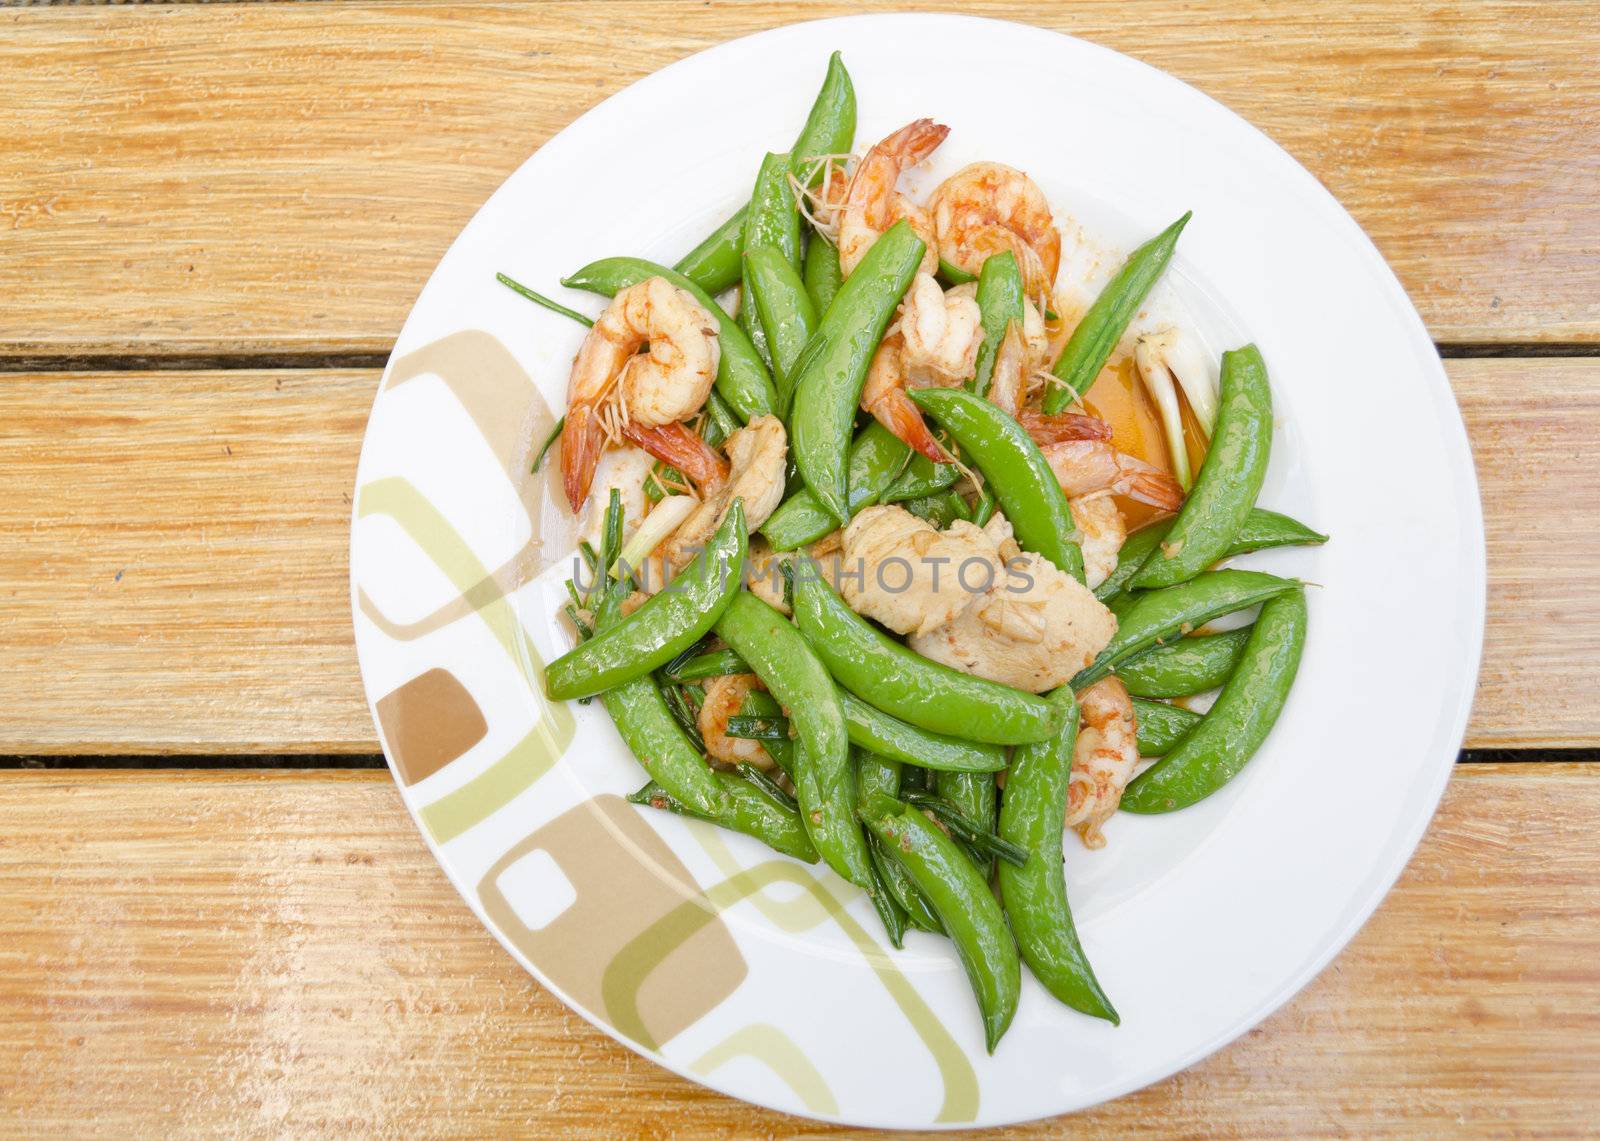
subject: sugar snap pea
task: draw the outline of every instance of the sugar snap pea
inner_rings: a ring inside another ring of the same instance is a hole
[[[976,276],[942,258],[938,261],[938,275],[948,286],[956,286],[976,280]]]
[[[780,418],[786,417],[792,397],[792,367],[817,325],[817,313],[801,279],[779,250],[769,246],[754,246],[746,251],[745,277],[749,296],[754,303],[771,357],[778,396]]]
[[[1328,541],[1327,536],[1284,514],[1256,507],[1249,512],[1244,523],[1222,557],[1232,557],[1258,550],[1289,546],[1320,545]],[[1166,536],[1173,522],[1169,520],[1140,529],[1129,537],[1119,552],[1116,568],[1093,592],[1103,603],[1125,591],[1134,575]]]
[[[776,392],[767,368],[747,334],[699,285],[675,270],[639,258],[613,257],[592,262],[560,281],[564,286],[611,297],[623,289],[649,278],[659,276],[690,293],[713,317],[719,329],[719,360],[715,388],[744,421],[773,412],[776,407]]]
[[[1258,572],[1224,569],[1201,575],[1177,586],[1126,596],[1128,605],[1117,613],[1119,621],[1117,632],[1091,665],[1072,678],[1072,687],[1079,691],[1158,643],[1186,635],[1206,622],[1302,587],[1298,581]]]
[[[739,283],[742,266],[740,255],[747,203],[714,230],[697,246],[674,264],[673,268],[711,295],[721,293]]]
[[[882,711],[846,691],[840,693],[851,743],[884,758],[935,770],[959,772],[996,772],[1006,767],[1006,757],[1003,748],[930,731],[911,724]]]
[[[728,809],[727,795],[715,779],[703,755],[683,732],[651,675],[646,673],[606,690],[601,699],[625,743],[656,783],[662,786],[675,801],[691,810],[707,817],[718,817]],[[608,591],[596,611],[597,638],[619,621],[621,587]]]
[[[1147,698],[1166,698],[1187,696],[1213,689],[1223,684],[1233,671],[1249,637],[1249,628],[1219,633],[1184,637],[1163,645],[1159,645],[1117,666],[1116,673],[1132,695]]]
[[[1136,249],[1094,301],[1073,332],[1052,370],[1059,383],[1045,395],[1044,410],[1050,414],[1059,413],[1069,401],[1083,394],[1099,374],[1150,291],[1169,263],[1180,235],[1192,215],[1187,212],[1163,232]]]
[[[985,880],[950,838],[923,813],[895,800],[879,799],[864,806],[863,813],[869,828],[881,838],[890,857],[902,865],[917,888],[927,898],[956,949],[976,997],[988,1050],[991,1054],[1013,1019],[1020,994],[1020,963],[1016,945],[999,904]]]
[[[1165,702],[1134,698],[1133,703],[1139,752],[1142,757],[1163,757],[1202,719],[1200,714]]]
[[[953,805],[969,820],[982,831],[991,833],[996,830],[997,818],[996,782],[993,773],[940,771],[933,774],[935,793]],[[995,860],[991,857],[985,857],[977,864],[986,879],[993,873]]]
[[[937,916],[926,899],[911,881],[904,868],[882,851],[882,842],[876,834],[868,832],[869,848],[879,880],[911,925],[931,933],[942,933]],[[883,797],[899,798],[901,763],[863,749],[855,749],[853,753],[857,769],[858,804],[863,805]]]
[[[709,815],[690,808],[676,800],[659,783],[653,780],[626,798],[631,802],[708,821],[755,838],[777,851],[808,864],[817,863],[818,856],[795,808],[751,781],[729,773],[712,772],[712,776],[726,797],[726,806],[719,814]]]
[[[697,642],[711,629],[740,588],[740,575],[747,549],[742,501],[738,499],[713,537],[669,589],[662,590],[629,615],[550,663],[545,674],[546,693],[556,701],[593,695],[654,670]]]
[[[749,672],[748,667],[733,650],[723,649],[695,655],[677,664],[670,664],[663,671],[671,680],[682,682],[695,681],[720,676]]]
[[[1061,687],[1049,699],[1067,710],[1061,731],[1051,740],[1017,748],[1009,772],[998,826],[1001,837],[1027,850],[1030,858],[1020,867],[1002,861],[997,872],[1000,894],[1023,960],[1048,991],[1067,1006],[1118,1025],[1120,1019],[1096,978],[1076,932],[1067,897],[1062,858],[1065,811],[1079,719],[1077,703],[1070,687]]]
[[[741,240],[741,300],[737,319],[767,364],[772,366],[772,349],[760,318],[752,287],[749,260],[750,250],[760,247],[776,250],[798,277],[801,252],[801,226],[797,202],[789,183],[790,155],[768,153],[760,165],[747,210]]]
[[[794,369],[794,399],[790,427],[790,442],[800,473],[821,507],[841,525],[848,520],[846,458],[852,426],[869,364],[887,325],[918,268],[925,246],[903,218],[874,242],[858,266],[844,282]]]
[[[1060,713],[1038,696],[944,667],[899,644],[854,613],[813,566],[801,566],[795,574],[794,607],[796,621],[807,642],[842,686],[878,709],[926,730],[992,744],[1013,744],[1047,739],[1058,727]]]
[[[1265,740],[1284,706],[1298,668],[1306,634],[1307,609],[1303,590],[1294,590],[1264,603],[1238,665],[1209,712],[1166,756],[1128,784],[1120,806],[1134,813],[1161,813],[1189,806],[1214,793],[1237,774]]]
[[[950,433],[969,462],[978,468],[1011,524],[1018,543],[1025,549],[1036,552],[1081,583],[1084,579],[1083,557],[1075,541],[1076,527],[1061,486],[1036,444],[1018,422],[987,400],[959,389],[917,389],[907,393],[917,406],[934,417]]]
[[[813,234],[803,257],[803,280],[818,316],[826,311],[842,284],[843,278],[837,247],[825,237]]]
[[[1174,585],[1200,573],[1223,556],[1242,528],[1262,486],[1269,458],[1272,429],[1272,402],[1266,366],[1255,345],[1223,353],[1218,417],[1206,457],[1181,510],[1161,543],[1131,580],[1133,589],[1150,589]]]
[[[811,171],[817,156],[847,153],[852,146],[856,121],[856,106],[853,86],[839,52],[831,56],[825,77],[803,127],[790,151],[791,171],[798,177],[820,177],[820,169]],[[719,293],[737,283],[742,275],[740,254],[745,212],[742,208],[676,264],[675,268],[709,293]]]
[[[838,693],[823,664],[784,616],[746,591],[738,591],[716,626],[716,633],[749,664],[780,704],[788,710],[799,747],[795,762],[795,783],[803,821],[821,857],[841,876],[872,894],[876,891],[866,844],[855,814],[856,792],[844,716]]]
[[[906,501],[901,505],[905,510],[941,530],[949,526],[955,520],[968,518],[964,500],[953,490],[947,490],[936,494]]]
[[[956,483],[960,476],[959,469],[953,464],[935,464],[922,454],[913,452],[909,461],[899,475],[880,497],[880,503],[895,503],[934,495],[949,489]]]
[[[1020,325],[1025,317],[1025,291],[1022,277],[1014,254],[1009,250],[988,257],[984,262],[978,280],[976,299],[979,306],[984,337],[977,354],[975,375],[969,384],[970,390],[980,396],[987,396],[997,353],[1010,325],[1014,322]]]
[[[846,470],[847,490],[847,511],[850,516],[877,502],[905,465],[912,451],[874,420],[857,435],[851,447]],[[820,539],[838,526],[833,516],[824,509],[813,492],[803,488],[784,501],[759,530],[774,550],[780,552],[792,550]]]

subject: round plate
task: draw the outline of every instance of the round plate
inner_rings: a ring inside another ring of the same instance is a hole
[[[1475,478],[1461,421],[1430,339],[1393,275],[1356,224],[1308,173],[1249,124],[1184,84],[1108,49],[1015,24],[946,16],[872,16],[794,25],[718,47],[664,69],[588,112],[526,162],[481,209],[440,263],[404,327],[374,405],[360,463],[351,557],[356,640],[367,693],[401,794],[449,879],[515,958],[584,1017],[674,1071],[754,1103],[831,1120],[887,1127],[1006,1123],[1085,1107],[1167,1076],[1225,1044],[1283,1004],[1345,945],[1397,877],[1434,811],[1462,736],[1480,658],[1485,556]],[[557,278],[597,256],[631,253],[670,263],[741,202],[763,151],[790,145],[834,49],[843,50],[859,100],[858,150],[910,119],[927,114],[953,127],[922,186],[979,157],[1025,168],[1048,193],[1066,236],[1066,276],[1092,291],[1133,245],[1192,208],[1177,260],[1136,326],[1179,319],[1214,352],[1253,339],[1272,370],[1278,424],[1263,502],[1333,534],[1325,548],[1265,553],[1243,561],[1310,581],[1310,639],[1290,702],[1266,746],[1238,778],[1203,804],[1166,817],[1116,817],[1099,853],[1068,837],[1068,883],[1085,946],[1124,1020],[1117,1029],[1062,1008],[1027,976],[1015,1025],[990,1058],[969,990],[949,943],[916,933],[892,953],[864,897],[828,872],[782,858],[746,838],[625,802],[644,778],[598,704],[551,706],[541,695],[539,667],[570,645],[555,616],[573,560],[575,524],[530,461],[563,404],[568,367],[584,330],[497,285],[497,270],[594,313],[599,301],[559,289]],[[971,65],[962,84],[928,63],[955,41]]]

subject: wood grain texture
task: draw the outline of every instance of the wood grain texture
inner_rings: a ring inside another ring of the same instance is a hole
[[[434,865],[385,774],[1,773],[0,920],[0,1130],[31,1134],[279,1136],[283,1134],[692,1136],[820,1135],[831,1130],[732,1101],[676,1077],[592,1029],[529,979],[480,926]],[[1109,1106],[1007,1135],[1134,1132],[1228,1137],[1477,1131],[1581,1132],[1600,1114],[1600,963],[1600,856],[1587,838],[1600,807],[1600,765],[1461,766],[1427,839],[1378,915],[1327,971],[1265,1025],[1191,1070]]]
[[[667,63],[740,35],[819,15],[903,7],[889,2],[679,4],[674,0],[631,0],[627,3],[242,5],[7,9],[0,13],[0,74],[6,77],[0,124],[0,355],[386,351],[429,270],[485,197],[526,155],[596,102]],[[1275,0],[1257,3],[1090,0],[1053,6],[999,0],[919,0],[914,6],[1014,18],[1081,35],[1162,67],[1229,105],[1282,143],[1347,205],[1393,264],[1440,341],[1600,341],[1600,71],[1600,8],[1582,3],[1355,1],[1334,6]]]
[[[9,668],[0,674],[0,754],[163,752],[370,752],[378,749],[351,651],[347,560],[350,501],[359,442],[378,377],[374,372],[245,372],[14,375],[0,379],[0,587],[8,615],[0,645]],[[1600,746],[1600,709],[1590,697],[1600,686],[1600,544],[1591,522],[1600,515],[1600,360],[1451,361],[1448,365],[1476,450],[1489,542],[1490,591],[1486,648],[1478,699],[1466,741],[1470,747]]]

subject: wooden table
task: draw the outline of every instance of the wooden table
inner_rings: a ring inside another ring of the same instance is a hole
[[[647,1132],[739,1136],[810,1131],[807,1123],[746,1107],[678,1079],[593,1030],[532,983],[474,921],[425,852],[378,758],[351,650],[345,549],[354,464],[379,368],[413,297],[451,238],[505,174],[582,110],[652,70],[710,44],[819,12],[793,3],[683,5],[665,0],[587,5],[333,4],[0,9],[0,650],[0,1127],[13,1134]],[[1488,526],[1491,589],[1482,683],[1460,767],[1438,817],[1398,888],[1348,950],[1291,1005],[1231,1047],[1164,1084],[1036,1133],[1133,1129],[1235,1134],[1589,1130],[1600,1113],[1600,705],[1594,701],[1600,601],[1600,12],[1590,3],[1197,3],[1082,0],[1069,6],[966,2],[944,6],[1041,22],[1139,56],[1214,95],[1277,138],[1351,209],[1398,271],[1442,349],[1475,446]]]

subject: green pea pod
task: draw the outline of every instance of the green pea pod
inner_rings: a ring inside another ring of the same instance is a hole
[[[786,417],[792,398],[792,367],[817,326],[817,313],[800,277],[778,249],[766,246],[755,246],[747,250],[745,271],[748,290],[759,318],[771,356],[779,403],[779,417]]]
[[[1120,806],[1134,813],[1160,813],[1186,807],[1208,797],[1235,776],[1264,742],[1283,708],[1294,680],[1305,641],[1308,614],[1303,590],[1296,590],[1268,601],[1262,608],[1237,668],[1204,718],[1160,761],[1129,783]]]
[[[936,794],[954,805],[984,832],[995,832],[997,819],[997,802],[995,776],[991,773],[957,772],[942,771],[934,773],[934,787]],[[986,879],[992,875],[995,863],[993,857],[988,857],[977,865]]]
[[[748,663],[782,706],[788,708],[799,747],[795,765],[795,784],[803,821],[821,857],[842,877],[873,894],[876,889],[865,841],[855,814],[856,793],[844,716],[839,697],[826,668],[791,624],[781,614],[746,591],[736,594],[715,629],[719,636]]]
[[[841,685],[878,709],[926,730],[992,744],[1015,744],[1047,739],[1059,728],[1059,713],[1041,698],[1004,685],[959,672],[925,658],[888,637],[852,611],[812,566],[802,564],[795,575],[794,616],[807,642]]]
[[[1006,755],[1001,747],[928,731],[889,715],[847,692],[840,692],[851,743],[883,758],[935,770],[959,772],[996,772],[1006,767]]]
[[[766,247],[778,251],[798,277],[801,252],[801,227],[798,206],[789,182],[790,155],[768,153],[760,165],[748,208],[741,240],[742,266],[740,304],[737,320],[770,368],[773,364],[772,349],[760,318],[752,287],[749,266],[749,253],[755,247]],[[784,406],[780,391],[780,409]]]
[[[826,313],[844,280],[837,247],[821,235],[813,235],[806,249],[803,264],[803,279],[817,314]]]
[[[677,801],[658,782],[652,781],[627,798],[631,802],[708,821],[752,837],[783,854],[809,864],[817,863],[818,856],[796,810],[751,782],[727,773],[713,773],[713,778],[726,796],[726,807],[714,817],[691,809]]]
[[[960,472],[954,464],[935,464],[922,454],[913,452],[909,461],[899,475],[879,499],[883,503],[894,503],[931,496],[950,489],[960,477]]]
[[[783,153],[768,153],[761,163],[746,213],[742,243],[742,251],[746,257],[752,248],[759,246],[776,249],[798,274],[801,261],[801,225],[797,201],[789,183],[790,155]]]
[[[667,675],[672,681],[685,682],[749,672],[748,667],[734,651],[724,649],[698,655],[667,671]]]
[[[1133,703],[1140,756],[1158,758],[1164,756],[1202,719],[1201,715],[1189,710],[1162,702],[1134,698]]]
[[[848,520],[846,462],[852,426],[870,361],[898,304],[914,276],[926,247],[904,218],[874,242],[821,319],[816,334],[795,369],[790,441],[801,475],[823,509],[841,525]]]
[[[883,852],[881,842],[875,834],[869,834],[869,849],[879,881],[905,918],[915,927],[931,933],[942,933],[937,916],[930,905],[911,881],[904,868]],[[858,804],[866,805],[880,798],[898,798],[900,783],[900,763],[859,749],[854,751],[857,774]]]
[[[1223,684],[1232,673],[1249,638],[1249,628],[1244,628],[1215,634],[1185,637],[1164,645],[1159,645],[1117,667],[1116,673],[1132,695],[1147,698],[1167,698],[1187,696],[1213,689]]]
[[[999,836],[1029,852],[1021,868],[1002,861],[998,871],[998,889],[1022,958],[1042,985],[1066,1006],[1117,1025],[1120,1019],[1096,978],[1079,939],[1068,903],[1062,862],[1064,819],[1079,719],[1077,703],[1069,686],[1060,688],[1050,698],[1068,711],[1061,731],[1053,740],[1017,748],[1009,772],[999,822]]]
[[[1318,532],[1286,515],[1257,507],[1252,509],[1223,557],[1232,557],[1258,550],[1290,546],[1320,545],[1328,541],[1328,536]],[[1103,603],[1125,591],[1130,581],[1170,530],[1171,520],[1140,529],[1128,538],[1119,552],[1117,567],[1093,592]]]
[[[865,507],[876,503],[906,464],[910,449],[874,420],[857,435],[852,445],[847,464],[847,512],[852,516]],[[775,551],[789,551],[818,540],[836,528],[838,524],[807,488],[796,493],[781,504],[760,530]]]
[[[1125,607],[1114,611],[1120,620],[1116,634],[1092,663],[1072,679],[1073,688],[1080,691],[1158,643],[1181,637],[1211,620],[1301,588],[1299,581],[1253,571],[1225,569],[1206,573],[1180,585],[1129,596]]]
[[[992,489],[1022,548],[1036,552],[1082,583],[1085,575],[1081,553],[1075,541],[1075,524],[1059,481],[1031,437],[1012,417],[983,398],[959,389],[916,389],[907,394],[917,406],[940,422],[955,440],[966,459],[981,471],[986,486]]]
[[[948,286],[961,285],[978,279],[974,275],[941,258],[938,264],[938,274]]]
[[[1013,253],[1008,250],[988,257],[984,262],[978,280],[976,299],[980,309],[984,338],[977,355],[975,376],[969,384],[970,390],[980,396],[987,396],[997,353],[1012,322],[1023,324],[1025,317],[1025,291],[1022,277]]]
[[[727,799],[700,750],[693,745],[678,724],[653,678],[647,673],[605,691],[601,700],[623,739],[650,777],[680,804],[706,816],[716,817],[728,809]],[[612,591],[603,598],[596,612],[596,625],[602,630],[613,628],[619,619],[620,591]]]
[[[1011,1023],[1020,995],[1020,959],[1001,907],[986,882],[953,841],[922,813],[894,800],[878,800],[863,810],[869,828],[882,839],[885,850],[900,864],[931,905],[955,947],[975,995],[983,1025],[987,1049],[991,1054]]]
[[[688,291],[712,316],[718,325],[720,350],[716,389],[744,421],[773,412],[776,407],[776,392],[765,365],[750,339],[705,290],[675,270],[639,258],[615,257],[592,262],[560,281],[565,286],[609,297],[640,281],[659,276]]]
[[[934,495],[905,501],[902,505],[906,511],[928,522],[934,527],[942,530],[955,520],[968,518],[964,500],[953,489]]]
[[[786,776],[793,782],[795,778],[795,742],[791,739],[785,738],[780,740],[766,740],[761,743],[763,747]]]
[[[1157,236],[1138,248],[1102,291],[1077,325],[1053,368],[1053,374],[1061,383],[1048,392],[1044,401],[1045,413],[1058,414],[1070,400],[1082,395],[1096,379],[1154,285],[1168,266],[1180,235],[1192,215],[1188,212]]]
[[[817,156],[848,153],[852,147],[856,122],[856,101],[852,83],[839,53],[831,55],[825,78],[803,127],[790,151],[790,170],[799,177],[820,177],[820,167],[814,172],[807,172]],[[676,269],[709,293],[719,293],[737,283],[741,276],[741,248],[745,212],[743,208],[676,264]]]
[[[1224,557],[1230,557],[1256,550],[1288,546],[1319,545],[1326,543],[1329,537],[1284,514],[1253,506],[1245,521],[1225,552]]]
[[[1223,354],[1218,418],[1204,463],[1178,515],[1161,543],[1131,580],[1133,589],[1150,589],[1174,585],[1193,577],[1223,557],[1246,521],[1262,485],[1269,459],[1272,428],[1272,402],[1266,366],[1254,344]]]
[[[697,643],[712,628],[740,588],[740,575],[747,549],[742,500],[737,500],[708,544],[673,583],[623,619],[550,663],[545,672],[545,692],[555,701],[595,695],[657,669]]]
[[[746,203],[686,255],[674,264],[673,268],[709,294],[719,294],[739,283],[742,267],[740,253],[747,207]]]

